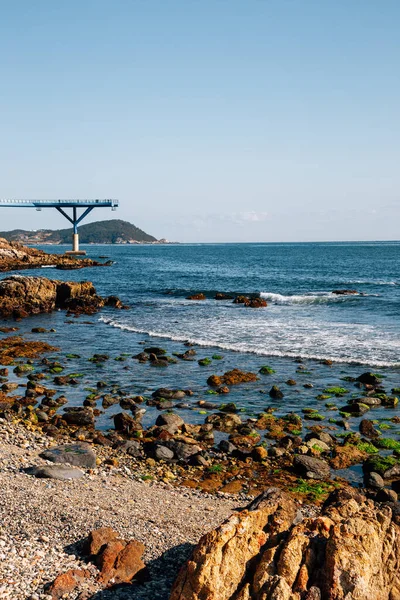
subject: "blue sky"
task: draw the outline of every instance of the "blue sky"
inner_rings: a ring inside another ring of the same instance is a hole
[[[399,238],[400,196],[400,2],[389,0],[108,0],[55,2],[48,0],[0,0],[0,198],[120,198],[121,207],[117,214],[100,209],[92,219],[116,217],[127,219],[158,237],[184,241],[289,241]],[[67,223],[53,211],[1,209],[0,229],[62,227]]]

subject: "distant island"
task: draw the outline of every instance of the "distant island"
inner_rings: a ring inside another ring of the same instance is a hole
[[[79,227],[80,242],[83,244],[155,244],[170,243],[165,239],[158,240],[132,224],[126,221],[118,219],[114,219],[90,223]],[[18,242],[26,244],[46,244],[53,245],[70,244],[71,240],[72,228],[67,229],[53,230],[44,229],[32,231],[17,229],[10,231],[0,232],[0,237],[12,242]]]

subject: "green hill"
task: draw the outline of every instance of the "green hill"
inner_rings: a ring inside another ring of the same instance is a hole
[[[148,234],[129,222],[117,219],[113,219],[90,223],[79,227],[80,243],[113,243],[142,242],[156,242],[156,238]],[[26,243],[68,244],[71,242],[72,228],[57,230],[45,230],[29,231],[18,229],[12,231],[0,232],[0,236],[10,241],[16,241]]]

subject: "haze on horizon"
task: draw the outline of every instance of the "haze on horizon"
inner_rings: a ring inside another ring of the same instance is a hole
[[[180,241],[298,241],[399,239],[400,195],[400,82],[398,68],[400,61],[400,4],[394,0],[382,2],[296,0],[93,0],[60,2],[23,0],[5,1],[1,7],[0,38],[0,134],[0,198],[119,198],[119,212],[95,210],[91,219],[125,218],[152,235]],[[0,209],[1,229],[65,228],[68,223],[53,210]]]

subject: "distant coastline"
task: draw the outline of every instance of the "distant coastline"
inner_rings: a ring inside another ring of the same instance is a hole
[[[129,222],[117,219],[108,220],[95,222],[84,225],[79,228],[80,240],[82,244],[108,244],[130,245],[143,244],[169,244],[170,242],[165,238],[158,239],[142,230]],[[10,231],[0,232],[0,237],[5,239],[10,242],[16,242],[28,245],[57,245],[70,244],[72,232],[71,228],[66,229],[54,230],[44,229],[31,231],[27,230],[17,229]]]

